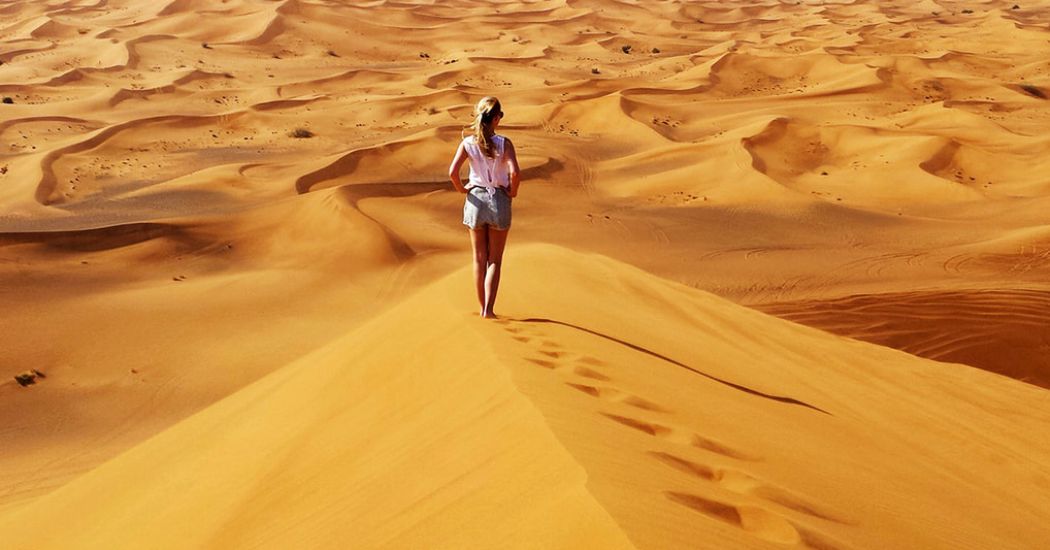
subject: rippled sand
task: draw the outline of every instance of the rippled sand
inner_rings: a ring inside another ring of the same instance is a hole
[[[814,548],[1027,548],[1050,537],[1050,176],[1050,2],[913,1],[785,2],[468,1],[347,3],[323,0],[0,0],[0,376],[0,533],[12,548]],[[483,95],[499,95],[523,171],[495,323],[476,319],[461,204],[444,174],[474,104]]]

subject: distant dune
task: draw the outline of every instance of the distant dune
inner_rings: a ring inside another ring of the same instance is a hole
[[[0,548],[595,548],[1028,549],[1050,540],[1050,415],[1050,136],[1050,1],[682,1],[573,0],[424,2],[304,0],[0,0]],[[468,240],[446,169],[476,100],[499,95],[523,171],[498,311],[499,323],[474,318]]]

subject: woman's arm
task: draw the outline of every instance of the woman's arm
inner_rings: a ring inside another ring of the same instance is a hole
[[[509,163],[509,173],[511,186],[509,193],[510,198],[516,197],[520,183],[520,169],[517,161],[516,154],[513,144],[509,139],[505,139],[505,149],[508,165]]]
[[[459,193],[466,193],[467,191],[461,180],[460,169],[467,157],[467,154],[464,147],[464,144],[461,142],[449,168],[449,176],[454,187]]]

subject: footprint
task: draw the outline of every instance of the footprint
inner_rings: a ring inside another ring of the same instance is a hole
[[[613,381],[610,377],[592,367],[606,366],[605,362],[597,358],[567,351],[556,341],[546,337],[543,333],[536,334],[534,338],[530,337],[521,329],[507,326],[503,329],[516,334],[512,339],[527,344],[533,342],[538,338],[542,339],[535,350],[546,358],[526,358],[529,362],[550,370],[559,370],[562,366],[561,361],[570,360],[578,365],[573,368],[574,375],[603,382]],[[667,413],[667,409],[642,397],[611,388],[601,388],[586,384],[565,382],[571,387],[592,396],[622,403],[641,410]],[[622,423],[634,427],[645,426],[645,422],[614,415],[607,415]],[[652,430],[641,429],[655,435],[671,429],[654,424]]]
[[[819,505],[809,502],[805,499],[785,489],[768,484],[746,473],[730,469],[716,468],[694,462],[665,452],[651,451],[650,453],[659,461],[678,470],[707,481],[715,483],[726,490],[763,499],[793,511],[821,519],[843,524],[848,523],[830,512],[821,509]]]
[[[845,550],[849,547],[833,539],[828,536],[808,528],[801,526],[797,526],[803,544],[807,547],[816,550]]]
[[[511,334],[525,335],[529,332],[524,329],[520,329],[516,326],[503,326],[503,330]]]
[[[604,399],[609,401],[621,403],[637,408],[648,411],[668,413],[668,410],[644,399],[628,393],[623,392],[617,389],[606,387],[598,387],[582,384],[566,382],[567,385],[587,394]]]
[[[762,486],[761,482],[755,478],[745,473],[723,468],[716,468],[695,462],[669,453],[658,451],[651,451],[650,454],[660,461],[676,469],[705,480],[716,483],[724,489],[741,494],[747,494],[756,488]]]
[[[558,368],[557,364],[548,360],[531,358],[526,358],[526,360],[537,365],[547,369],[553,370]]]
[[[577,362],[593,366],[603,366],[607,363],[599,359],[589,356],[582,356],[577,359]]]
[[[675,502],[699,512],[711,518],[737,526],[753,535],[766,541],[783,544],[796,544],[802,540],[800,533],[788,520],[763,508],[749,505],[735,505],[705,498],[694,494],[671,491],[665,491],[665,496]]]
[[[595,397],[601,397],[603,390],[596,387],[581,384],[569,383],[565,383],[569,386],[582,392]]]
[[[602,412],[601,414],[621,424],[654,436],[663,436],[672,432],[671,428],[655,423],[647,422],[635,419],[629,417],[625,417],[609,413]]]
[[[755,461],[759,459],[743,452],[739,451],[719,442],[699,435],[700,434],[693,434],[690,443],[692,446],[725,456],[736,459],[748,461]]]
[[[578,375],[582,377],[603,381],[607,382],[611,380],[608,376],[594,370],[584,367],[576,367],[573,372]]]
[[[734,470],[722,469],[717,472],[717,481],[719,485],[728,490],[740,494],[747,494],[751,492],[762,485],[762,482],[748,474]]]
[[[841,524],[851,524],[852,522],[824,509],[820,506],[805,499],[785,489],[770,485],[760,485],[751,491],[752,495],[769,501],[799,513]]]
[[[666,464],[676,469],[707,481],[715,481],[719,475],[713,468],[684,459],[665,452],[650,451],[650,454],[654,456],[657,460]]]
[[[734,459],[749,461],[755,461],[759,459],[721,443],[694,433],[687,435],[681,431],[652,422],[601,412],[601,414],[617,422],[652,435],[664,437],[678,443],[686,444]]]
[[[628,395],[622,399],[622,402],[628,405],[644,410],[656,412],[668,413],[671,411],[657,404],[635,395]]]

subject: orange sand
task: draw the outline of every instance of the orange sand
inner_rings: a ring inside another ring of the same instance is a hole
[[[1002,1],[706,2],[551,1],[346,3],[324,0],[32,0],[0,4],[0,134],[0,548],[595,548],[1030,549],[1050,544],[1050,140],[1050,1]],[[444,174],[474,101],[498,94],[524,171],[495,323],[476,318],[460,204]],[[24,388],[13,377],[33,368],[45,374]]]

